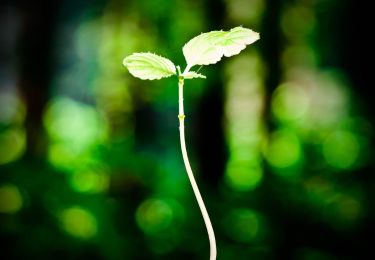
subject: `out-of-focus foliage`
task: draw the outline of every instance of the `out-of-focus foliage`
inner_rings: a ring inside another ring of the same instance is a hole
[[[1,258],[24,259],[207,259],[209,250],[204,225],[186,176],[179,148],[177,90],[176,78],[172,77],[161,81],[143,81],[133,78],[122,65],[123,58],[135,52],[155,52],[184,67],[186,61],[180,47],[201,32],[225,30],[242,25],[260,32],[262,38],[239,56],[221,62],[212,68],[195,66],[196,73],[207,75],[207,80],[186,81],[185,94],[188,151],[215,230],[219,259],[362,259],[372,252],[374,182],[373,116],[370,112],[371,98],[368,60],[370,48],[361,31],[369,33],[365,19],[370,9],[353,1],[230,0],[218,1],[161,0],[87,1],[60,0],[46,2],[3,1],[0,5],[0,216]],[[194,56],[199,50],[190,49],[189,53]]]

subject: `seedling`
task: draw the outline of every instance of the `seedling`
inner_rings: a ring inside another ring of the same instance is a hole
[[[259,39],[259,34],[249,29],[241,27],[236,27],[228,31],[212,31],[207,33],[203,33],[195,37],[185,44],[182,50],[187,64],[185,69],[182,73],[179,66],[175,66],[171,60],[152,53],[135,53],[128,56],[122,62],[132,75],[143,80],[157,80],[174,75],[178,76],[179,110],[179,123],[180,143],[182,155],[187,174],[203,217],[208,234],[210,246],[210,260],[215,260],[217,253],[214,231],[204,203],[194,177],[189,161],[186,148],[185,139],[184,121],[185,117],[183,102],[183,87],[185,79],[206,78],[205,76],[194,71],[189,71],[193,66],[214,64],[221,60],[223,56],[228,57],[239,54],[248,45]]]

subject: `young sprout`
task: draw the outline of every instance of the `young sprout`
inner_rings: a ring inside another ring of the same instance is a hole
[[[179,66],[175,66],[170,60],[152,53],[135,53],[128,56],[122,62],[132,75],[143,80],[154,80],[177,75],[178,79],[179,107],[179,112],[178,116],[179,120],[180,145],[185,168],[195,196],[202,214],[209,238],[210,248],[210,260],[215,260],[217,253],[214,231],[207,211],[194,177],[188,158],[185,141],[185,131],[184,122],[185,116],[183,102],[183,88],[185,79],[206,78],[205,76],[189,69],[197,65],[205,65],[214,64],[221,60],[223,56],[228,57],[239,54],[248,45],[259,39],[259,34],[249,29],[241,27],[236,27],[228,31],[212,31],[207,33],[203,33],[193,38],[183,46],[183,52],[187,65],[182,73]]]

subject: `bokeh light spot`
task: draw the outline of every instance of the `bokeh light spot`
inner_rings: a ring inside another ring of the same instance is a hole
[[[49,106],[45,114],[44,121],[47,131],[52,139],[58,141],[69,142],[77,148],[82,149],[86,148],[87,146],[100,140],[105,136],[105,127],[104,123],[96,110],[92,107],[68,98],[56,98]]]
[[[55,167],[63,169],[70,169],[83,164],[92,159],[91,149],[105,140],[107,125],[98,112],[93,107],[73,100],[68,98],[59,97],[51,102],[44,116],[44,124],[47,130],[50,139],[50,143],[48,153],[48,159]]]
[[[264,220],[262,216],[257,212],[253,210],[244,208],[242,209],[236,209],[229,212],[225,219],[223,223],[227,233],[233,239],[237,241],[247,243],[251,242],[258,241],[264,238],[265,232]]]
[[[286,130],[280,130],[272,134],[270,139],[266,153],[266,157],[269,162],[273,167],[280,168],[285,168],[290,167],[296,164],[301,158],[301,151],[300,142],[298,138],[294,133],[290,131],[285,129]]]
[[[245,21],[247,22],[256,23],[260,21],[259,17],[262,15],[264,9],[266,4],[264,0],[254,0],[250,1],[244,0],[227,0],[224,2],[226,2],[228,10],[228,15],[232,17],[237,21],[241,22]]]
[[[301,87],[292,83],[284,83],[277,88],[273,95],[272,102],[272,111],[276,118],[282,121],[285,121],[302,119],[306,116],[309,106],[309,102],[308,93]]]
[[[263,173],[261,167],[256,167],[252,166],[245,162],[244,163],[238,162],[229,163],[227,167],[226,175],[225,175],[228,185],[234,189],[240,191],[248,191],[253,189],[257,187],[260,183],[263,177]]]
[[[360,145],[355,135],[348,131],[338,131],[328,136],[323,144],[323,154],[325,159],[328,164],[336,168],[345,169],[349,168],[355,164],[358,158],[360,151]]]
[[[0,133],[0,165],[12,162],[16,160],[22,156],[26,148],[26,139],[25,134],[23,129],[15,128],[11,128]]]
[[[67,233],[75,237],[82,239],[87,239],[91,238],[96,235],[97,231],[97,222],[95,218],[91,213],[84,209],[79,207],[73,207],[66,209],[62,212],[60,216],[62,227]]]
[[[87,169],[89,170],[79,171],[75,173],[71,176],[71,185],[73,189],[79,192],[88,193],[94,193],[104,191],[108,187],[109,181],[108,176],[103,172],[91,170]]]
[[[145,233],[152,234],[158,233],[168,228],[171,223],[174,216],[173,210],[169,204],[162,200],[158,199],[150,199],[143,202],[138,208],[136,212],[136,221],[138,225]]]
[[[264,68],[260,57],[255,53],[251,53],[237,57],[230,61],[225,69],[228,76],[228,81],[226,85],[226,101],[225,105],[226,123],[226,131],[229,148],[229,159],[227,163],[224,179],[227,185],[234,190],[242,192],[255,189],[261,182],[263,175],[259,148],[264,138],[262,118],[264,88],[262,78],[264,72]],[[252,73],[249,74],[249,70],[243,68],[251,68]]]
[[[60,142],[58,142],[50,144],[48,152],[48,158],[49,160],[55,167],[60,168],[66,168],[68,169],[73,168],[76,166],[71,162],[73,162],[79,157],[81,162],[82,160],[82,155],[64,143]]]
[[[19,211],[22,207],[23,203],[23,200],[21,195],[17,187],[13,185],[9,184],[7,184],[0,187],[0,213],[15,213]]]

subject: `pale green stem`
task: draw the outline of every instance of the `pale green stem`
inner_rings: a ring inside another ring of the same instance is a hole
[[[184,79],[180,76],[178,81],[179,91],[179,116],[178,114],[179,122],[180,142],[183,159],[187,173],[188,177],[192,187],[202,215],[204,220],[208,235],[209,239],[210,247],[210,260],[216,260],[217,251],[215,237],[213,228],[207,211],[196,182],[190,165],[187,153],[185,141],[184,119],[185,117],[183,103],[183,89]]]

